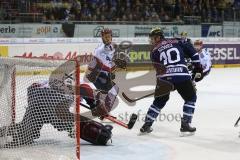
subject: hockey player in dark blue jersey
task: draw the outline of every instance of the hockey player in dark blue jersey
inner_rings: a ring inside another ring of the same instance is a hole
[[[180,38],[185,44],[185,42],[193,44],[192,43],[192,42],[190,38],[187,38],[188,34],[188,33],[184,31],[182,32],[181,32],[180,36],[181,34],[181,38]]]
[[[156,71],[157,81],[154,100],[149,109],[145,118],[145,122],[140,131],[142,133],[150,133],[152,130],[151,126],[159,114],[160,114],[161,110],[169,99],[170,91],[177,90],[178,92],[184,100],[183,111],[183,116],[181,120],[181,125],[180,132],[195,132],[196,128],[190,126],[192,119],[194,113],[196,100],[197,98],[195,89],[192,84],[191,77],[188,71],[184,58],[184,54],[187,54],[191,59],[194,66],[193,72],[198,74],[202,74],[202,68],[200,64],[199,57],[196,51],[190,43],[184,43],[176,39],[169,39],[165,38],[161,29],[159,28],[155,28],[150,32],[149,37],[153,48],[151,52],[151,59],[153,64]],[[166,86],[171,85],[172,87]],[[168,88],[168,90],[165,89]]]

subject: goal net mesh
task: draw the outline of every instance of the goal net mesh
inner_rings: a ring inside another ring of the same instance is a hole
[[[76,100],[76,77],[77,73],[75,61],[64,61],[15,58],[0,58],[0,141],[0,159],[11,159],[22,157],[26,159],[42,159],[44,155],[44,159],[76,159],[76,146],[78,146],[75,135],[76,123]]]

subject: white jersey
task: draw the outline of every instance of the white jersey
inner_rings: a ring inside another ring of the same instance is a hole
[[[116,67],[114,62],[112,62],[112,59],[115,52],[115,49],[113,45],[114,44],[106,45],[103,43],[102,43],[95,49],[93,57],[94,56],[93,60],[89,63],[88,67],[91,71],[93,69],[98,65],[101,69],[101,71],[110,72],[114,70],[115,68]]]
[[[203,73],[205,73],[209,71],[210,71],[212,65],[210,53],[209,52],[208,53],[206,49],[202,49],[201,53],[199,53],[200,62],[203,68]]]

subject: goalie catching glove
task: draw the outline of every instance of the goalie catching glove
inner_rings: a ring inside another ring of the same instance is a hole
[[[127,68],[127,63],[129,59],[129,57],[126,53],[122,52],[117,52],[113,57],[113,59],[112,59],[114,63],[115,63],[118,68],[125,69]]]

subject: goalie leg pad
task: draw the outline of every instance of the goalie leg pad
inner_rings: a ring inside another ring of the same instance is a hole
[[[112,135],[111,129],[113,129],[102,124],[98,122],[92,120],[88,118],[81,116],[81,125],[80,123],[81,129],[80,128],[81,132],[80,134],[81,138],[82,139],[93,144],[98,145],[106,145],[109,140],[111,139]]]
[[[29,145],[33,143],[34,138],[34,134],[31,133],[33,132],[26,127],[23,127],[21,123],[17,124],[14,124],[8,127],[4,127],[0,128],[0,132],[1,131],[4,133],[1,135],[5,140],[5,144],[0,144],[1,147],[8,148],[15,148],[24,145]]]

